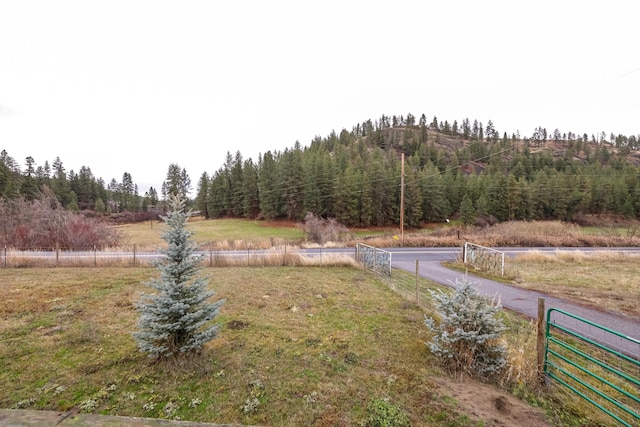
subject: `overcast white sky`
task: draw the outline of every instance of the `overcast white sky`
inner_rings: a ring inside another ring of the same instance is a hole
[[[258,154],[292,147],[296,140],[306,146],[316,134],[323,137],[379,115],[435,115],[441,120],[492,120],[498,131],[530,135],[537,126],[579,133],[640,134],[640,6],[634,1],[386,1],[198,1],[136,0],[114,1],[0,0],[0,149],[4,149],[21,164],[31,155],[39,166],[60,156],[68,172],[86,165],[107,182],[130,172],[142,195],[150,185],[159,189],[171,162],[187,169],[195,187],[202,172],[214,173],[223,163],[227,150],[257,160]]]

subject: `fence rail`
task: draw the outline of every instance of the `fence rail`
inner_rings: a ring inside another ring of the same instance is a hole
[[[640,426],[640,342],[630,337],[567,312],[553,308],[548,310],[547,316],[544,370],[547,377],[573,394],[586,401],[602,413],[624,426]],[[621,350],[602,343],[592,336],[578,332],[574,326],[578,322],[594,329],[593,336],[606,334],[626,343],[619,348],[636,348],[636,351]]]

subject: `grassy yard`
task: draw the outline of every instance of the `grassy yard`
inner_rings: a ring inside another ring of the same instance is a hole
[[[207,345],[201,358],[184,366],[151,363],[137,348],[130,334],[136,327],[137,313],[133,306],[144,286],[140,284],[156,274],[155,269],[115,268],[60,268],[52,269],[4,269],[0,290],[5,296],[0,303],[0,366],[0,407],[64,410],[75,408],[85,412],[229,423],[289,426],[311,425],[324,426],[356,425],[367,421],[369,404],[385,400],[406,412],[414,425],[477,425],[433,382],[441,373],[424,343],[426,331],[422,321],[423,311],[391,291],[384,283],[353,268],[208,268],[216,298],[227,298],[219,319],[224,326],[218,339]]]

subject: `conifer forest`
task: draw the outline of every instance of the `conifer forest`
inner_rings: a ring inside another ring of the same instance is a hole
[[[410,228],[458,217],[468,224],[481,218],[493,221],[526,220],[554,220],[573,221],[586,214],[613,214],[636,219],[640,212],[640,138],[635,135],[579,134],[537,127],[530,135],[500,133],[490,120],[485,124],[467,119],[452,122],[409,115],[403,116],[386,116],[356,124],[352,129],[315,138],[305,147],[298,142],[282,151],[266,151],[256,159],[244,158],[241,152],[228,153],[222,165],[212,163],[211,170],[202,172],[195,184],[189,174],[177,164],[170,164],[161,189],[139,189],[129,172],[124,172],[120,180],[112,178],[108,183],[92,174],[90,167],[84,165],[77,171],[67,169],[60,158],[38,165],[33,157],[26,157],[23,167],[4,149],[0,155],[0,209],[7,216],[12,200],[34,201],[46,194],[67,210],[105,216],[126,212],[144,217],[144,213],[159,210],[170,194],[192,194],[192,207],[206,218],[241,218],[300,221],[310,212],[319,217],[332,218],[349,227],[393,226],[399,224],[401,191],[404,198],[404,225]]]

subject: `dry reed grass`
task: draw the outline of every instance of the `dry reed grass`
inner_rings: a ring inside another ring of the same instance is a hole
[[[245,266],[252,267],[285,266],[317,267],[315,266],[333,267],[342,266],[357,267],[357,263],[353,257],[341,254],[324,254],[316,256],[309,256],[299,253],[295,250],[290,249],[286,252],[281,251],[253,254],[249,252],[245,255],[236,255],[232,256],[219,252],[211,254],[205,261],[209,267],[241,267]]]
[[[124,267],[148,267],[152,266],[152,259],[139,256],[135,257],[131,254],[111,250],[107,251],[101,251],[96,254],[86,254],[82,255],[72,252],[61,252],[57,254],[53,251],[47,254],[35,256],[29,252],[15,251],[7,251],[6,256],[3,252],[0,265],[5,268],[45,268],[68,267],[98,267],[96,268],[109,267],[117,268]]]

